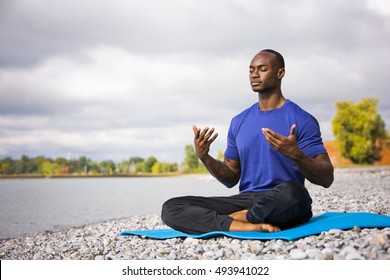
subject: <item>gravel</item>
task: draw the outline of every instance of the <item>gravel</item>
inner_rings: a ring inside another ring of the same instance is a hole
[[[17,259],[37,260],[46,259],[129,260],[184,259],[199,260],[230,259],[235,260],[270,259],[289,259],[298,260],[307,259],[330,260],[344,260],[390,259],[390,228],[379,229],[375,228],[370,229],[355,227],[350,230],[343,230],[333,229],[318,235],[310,236],[293,241],[275,240],[266,241],[233,239],[226,237],[219,237],[206,240],[188,238],[182,239],[154,240],[136,236],[119,236],[120,231],[127,229],[151,229],[166,228],[160,218],[159,213],[149,215],[132,217],[127,219],[110,221],[78,227],[67,228],[51,232],[39,233],[32,236],[21,237],[0,241],[0,259],[4,260]],[[313,212],[315,216],[329,211],[368,212],[390,215],[390,167],[375,167],[371,168],[335,169],[335,182],[328,190],[308,183],[307,187],[313,198]]]

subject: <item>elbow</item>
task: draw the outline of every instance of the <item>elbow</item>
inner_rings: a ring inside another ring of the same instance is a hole
[[[230,175],[224,180],[220,180],[221,183],[228,188],[231,188],[235,186],[239,183],[240,179],[240,174],[242,173],[238,172],[232,171]]]
[[[329,174],[324,181],[322,185],[324,188],[328,188],[333,184],[334,180],[334,170],[332,165],[331,171],[330,169]]]
[[[228,188],[232,188],[237,185],[238,181],[233,181],[231,182],[222,182],[223,185]]]
[[[327,179],[317,180],[308,180],[313,184],[318,185],[324,187],[324,188],[328,188],[332,185],[333,181],[333,178],[325,178]]]
[[[334,179],[330,180],[323,184],[321,185],[325,188],[328,188],[332,185],[333,181],[333,180]]]
[[[230,180],[220,181],[224,186],[228,188],[232,188],[237,185],[240,179],[239,177],[234,177],[236,178],[231,178]]]
[[[223,184],[226,188],[230,188],[229,189],[234,187],[235,185],[236,184],[227,183],[223,183]]]

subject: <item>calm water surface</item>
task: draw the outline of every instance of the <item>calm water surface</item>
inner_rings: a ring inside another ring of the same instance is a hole
[[[206,196],[219,195],[230,195],[238,192],[237,188],[227,189],[208,175],[168,177],[160,178],[108,178],[52,179],[24,179],[0,180],[0,239],[32,234],[36,232],[50,231],[67,226],[74,226],[114,219],[120,219],[138,215],[160,213],[163,202],[172,197],[183,195],[202,195]]]

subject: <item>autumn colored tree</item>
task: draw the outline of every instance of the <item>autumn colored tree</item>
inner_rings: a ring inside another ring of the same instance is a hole
[[[381,149],[378,141],[386,137],[385,124],[377,110],[378,100],[374,98],[366,98],[355,104],[353,101],[341,101],[336,103],[336,114],[332,121],[332,129],[343,157],[350,159],[353,163],[362,164],[370,164],[376,161],[380,160],[380,153]]]

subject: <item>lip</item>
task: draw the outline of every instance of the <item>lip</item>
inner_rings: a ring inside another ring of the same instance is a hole
[[[261,82],[256,81],[252,81],[251,84],[253,86],[257,86],[261,84]]]

